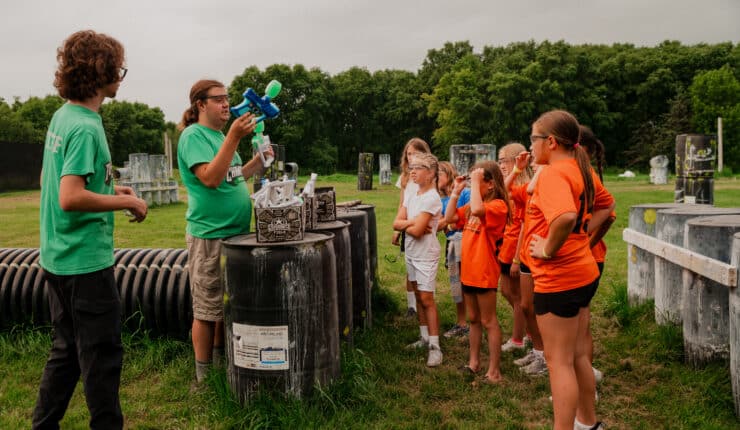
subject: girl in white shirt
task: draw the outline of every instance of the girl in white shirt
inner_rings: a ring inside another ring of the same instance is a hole
[[[434,155],[427,153],[419,153],[410,157],[409,171],[412,181],[418,185],[416,193],[405,193],[404,202],[393,224],[394,229],[406,232],[405,258],[408,278],[413,288],[420,309],[418,313],[421,339],[408,346],[413,347],[428,347],[429,352],[427,366],[434,367],[442,363],[442,354],[439,342],[439,320],[434,295],[436,287],[436,278],[440,254],[440,247],[436,234],[438,223],[441,218],[442,203],[437,190],[438,161]]]

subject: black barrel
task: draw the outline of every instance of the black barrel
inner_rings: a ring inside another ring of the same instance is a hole
[[[350,241],[350,223],[347,221],[339,220],[328,222],[319,222],[315,228],[311,231],[319,233],[330,233],[334,235],[332,240],[335,252],[336,262],[337,295],[338,309],[338,324],[339,338],[352,346],[353,317],[352,300],[352,245]]]
[[[375,206],[368,204],[361,204],[352,208],[366,212],[368,219],[368,232],[370,263],[370,271],[371,281],[373,288],[377,288],[379,285],[377,270],[378,271],[377,225],[376,221]]]
[[[361,328],[370,329],[372,324],[371,297],[372,280],[370,276],[371,271],[367,214],[363,211],[339,208],[337,212],[337,219],[350,221],[350,240],[353,245],[352,256],[352,286],[353,322],[354,328]]]
[[[676,137],[676,185],[674,195],[674,201],[678,203],[706,204],[713,205],[713,199],[714,181],[713,177],[717,155],[717,137],[712,135],[682,134]]]
[[[714,135],[682,134],[676,137],[676,155],[675,164],[677,177],[705,177],[709,178],[713,177],[717,155],[717,137]]]
[[[228,367],[229,384],[241,403],[245,404],[261,388],[301,396],[307,394],[315,384],[326,385],[340,375],[335,256],[331,235],[307,232],[301,241],[258,243],[254,234],[233,237],[222,241],[222,256],[224,263],[224,322]]]

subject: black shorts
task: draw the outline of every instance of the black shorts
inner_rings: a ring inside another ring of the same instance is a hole
[[[571,318],[577,316],[581,308],[588,307],[595,292],[595,287],[597,280],[585,286],[570,290],[552,293],[534,293],[534,309],[536,315],[543,315],[548,313],[552,313],[563,318]]]
[[[592,298],[595,296],[597,290],[599,285],[601,276],[602,276],[604,267],[604,263],[602,262],[597,262],[597,265],[599,269],[599,276],[594,282]]]
[[[520,274],[526,274],[531,275],[531,270],[528,266],[523,263],[520,263]]]
[[[467,286],[469,285],[462,284],[461,287],[462,292],[465,294],[475,295],[487,293],[487,292],[492,291],[496,294],[497,288],[484,288],[472,286]]]

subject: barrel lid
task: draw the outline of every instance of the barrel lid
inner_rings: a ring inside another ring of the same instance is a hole
[[[349,225],[350,223],[349,221],[341,220],[334,220],[336,221],[322,222],[317,222],[316,227],[308,230],[313,232],[320,231],[326,231],[340,229]]]
[[[295,241],[273,242],[258,242],[255,233],[233,236],[222,240],[222,245],[229,247],[239,247],[243,246],[252,247],[277,247],[301,245],[326,241],[332,239],[333,235],[325,233],[318,233],[306,232],[302,240]]]
[[[686,214],[690,215],[694,214],[703,215],[729,215],[740,214],[740,208],[723,208],[706,205],[696,204],[686,204],[685,206],[660,210],[659,213],[663,214],[676,215]]]
[[[687,221],[687,224],[696,226],[723,227],[740,227],[740,211],[736,214],[731,214],[703,217],[692,219]]]

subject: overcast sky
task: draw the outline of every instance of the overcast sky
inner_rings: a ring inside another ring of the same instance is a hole
[[[168,121],[178,122],[187,105],[190,86],[200,78],[215,78],[228,84],[248,66],[255,65],[262,69],[273,63],[301,64],[335,74],[354,66],[365,67],[371,71],[389,68],[417,71],[430,48],[439,48],[447,41],[469,40],[478,53],[486,45],[499,46],[518,41],[564,40],[572,44],[622,42],[651,46],[668,39],[690,44],[730,41],[740,43],[740,0],[443,0],[408,1],[402,0],[274,0],[268,1],[238,0],[0,0],[0,96],[9,101],[56,93],[52,83],[56,65],[55,50],[70,33],[84,28],[109,34],[122,42],[125,48],[129,73],[119,91],[117,98],[161,107]]]

